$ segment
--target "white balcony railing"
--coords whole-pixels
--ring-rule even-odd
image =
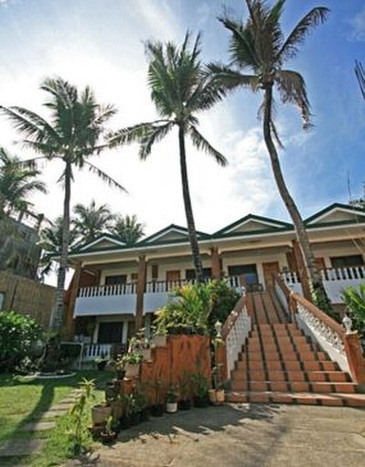
[[[322,279],[327,293],[332,303],[343,303],[341,296],[342,290],[350,286],[357,286],[361,283],[365,283],[365,266],[359,266],[357,267],[335,268],[329,268],[321,270]],[[294,292],[302,294],[302,287],[298,275],[294,272],[287,272],[280,274],[287,287]]]
[[[127,284],[104,285],[79,288],[75,304],[74,316],[87,316],[122,314],[134,314],[136,308],[137,288],[136,283],[125,283]],[[146,283],[144,295],[144,312],[152,312],[166,304],[170,295],[176,288],[193,282],[193,280],[188,280],[167,281],[150,281]],[[229,276],[227,281],[231,287],[241,290],[240,276]]]

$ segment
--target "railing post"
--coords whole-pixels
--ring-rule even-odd
[[[365,388],[365,360],[362,355],[362,351],[360,341],[357,332],[351,332],[345,334],[343,341],[350,371],[353,378],[359,385],[364,391]]]
[[[137,331],[143,327],[143,320],[144,298],[144,294],[146,282],[146,259],[144,255],[139,257],[138,270],[138,275],[136,291],[137,296],[136,299],[136,309],[135,326]]]
[[[219,248],[213,247],[211,249],[211,261],[212,277],[215,279],[220,279],[221,273],[220,261],[218,249]]]

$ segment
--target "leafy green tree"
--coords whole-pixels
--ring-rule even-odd
[[[199,34],[190,49],[190,37],[187,33],[181,47],[177,47],[174,43],[146,42],[146,51],[149,58],[148,81],[151,92],[151,98],[154,103],[160,119],[153,122],[143,123],[117,131],[112,138],[115,145],[136,142],[140,142],[139,156],[143,161],[150,155],[153,145],[163,139],[175,127],[178,131],[178,139],[181,177],[184,205],[195,271],[197,280],[203,280],[202,265],[194,219],[188,180],[185,139],[189,135],[194,146],[206,152],[214,158],[218,164],[223,166],[227,163],[225,157],[215,149],[211,145],[198,130],[198,119],[196,115],[201,112],[209,109],[222,97],[210,78],[205,75],[200,58],[201,49]]]
[[[99,236],[103,232],[110,230],[113,221],[115,217],[110,210],[110,209],[105,203],[97,207],[95,200],[91,200],[89,207],[80,203],[76,204],[73,209],[74,215],[74,224],[76,231],[81,238],[81,242],[85,243],[93,240]]]
[[[30,110],[18,106],[6,107],[0,106],[0,111],[8,117],[20,134],[24,136],[22,143],[42,155],[27,162],[33,168],[37,161],[42,158],[48,161],[60,160],[63,164],[63,171],[59,180],[62,184],[64,190],[62,243],[59,264],[55,304],[51,316],[51,327],[58,330],[62,327],[64,315],[64,287],[67,265],[69,244],[71,187],[73,179],[74,170],[86,167],[109,184],[124,191],[123,187],[115,180],[99,169],[88,160],[92,156],[98,154],[108,146],[108,141],[102,141],[105,124],[116,112],[115,108],[111,105],[103,106],[97,103],[91,89],[87,86],[80,94],[76,87],[59,77],[54,79],[48,78],[41,84],[41,90],[45,91],[49,97],[44,104],[50,114],[48,120]]]
[[[41,238],[40,245],[42,249],[42,254],[39,266],[39,274],[42,279],[53,270],[54,261],[54,257],[61,255],[63,225],[63,217],[59,215],[53,222],[49,220],[49,224],[41,230],[40,235]],[[78,233],[75,229],[74,224],[72,219],[70,219],[69,244],[69,249],[71,249],[78,244]]]
[[[110,229],[112,234],[118,237],[129,246],[133,246],[144,236],[143,225],[139,223],[136,215],[126,215],[124,216],[117,216],[113,225],[111,229]]]
[[[0,148],[0,214],[4,214],[9,215],[15,212],[22,212],[28,210],[32,204],[29,200],[29,196],[36,192],[46,193],[47,191],[44,183],[38,179],[40,172],[39,170],[22,165],[21,160],[16,156],[10,155],[4,148]]]
[[[271,8],[262,0],[246,0],[248,11],[248,17],[246,21],[233,19],[227,13],[218,19],[230,33],[230,66],[215,63],[208,65],[209,75],[214,77],[216,82],[226,91],[241,87],[245,87],[254,92],[263,92],[263,100],[260,111],[263,122],[263,133],[274,176],[279,192],[295,226],[296,234],[302,252],[308,278],[313,291],[329,306],[329,302],[314,257],[302,217],[288,189],[282,172],[276,144],[281,145],[277,130],[274,121],[274,89],[277,89],[281,102],[293,104],[299,108],[305,130],[311,126],[310,119],[310,106],[306,90],[305,81],[300,73],[283,67],[287,61],[297,55],[299,47],[303,42],[309,31],[325,21],[329,10],[323,7],[315,7],[300,20],[285,39],[281,25],[281,19],[285,4],[285,0],[277,0]]]

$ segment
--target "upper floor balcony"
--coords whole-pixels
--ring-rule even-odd
[[[322,269],[321,272],[323,283],[329,298],[332,303],[343,303],[343,299],[341,297],[342,290],[350,286],[357,286],[361,283],[365,283],[365,266],[359,266],[355,267],[331,268]],[[288,287],[295,292],[302,294],[302,287],[297,273],[293,272],[286,272],[281,274],[283,280]]]
[[[135,314],[137,302],[137,283],[133,283],[106,285],[95,286],[79,288],[75,304],[74,313],[74,317],[103,315],[128,314]],[[169,296],[176,288],[194,282],[190,280],[160,281],[156,280],[154,281],[146,282],[143,295],[143,309],[145,313],[153,312],[167,303]],[[241,289],[241,281],[239,276],[230,276],[227,280],[230,286],[239,290]]]

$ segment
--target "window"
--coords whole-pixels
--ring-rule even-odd
[[[258,278],[257,269],[255,264],[251,264],[247,265],[228,266],[228,272],[229,276],[242,276],[243,274],[247,287],[248,285],[248,289],[252,289],[252,286],[254,286],[258,285]]]
[[[123,328],[123,322],[99,322],[98,340],[98,344],[107,344],[120,343],[122,342]]]
[[[193,269],[187,269],[185,272],[185,276],[187,280],[191,280],[195,279],[195,270]],[[203,268],[203,277],[206,278],[210,278],[212,274],[211,269],[212,268]]]
[[[111,285],[126,284],[127,280],[127,275],[113,275],[109,276],[106,276],[105,279],[105,285]]]
[[[152,266],[152,280],[157,280],[158,278],[158,265],[154,264]]]
[[[364,261],[362,255],[350,255],[348,256],[330,257],[331,261],[332,267],[336,268],[340,268],[353,267],[364,265]]]

